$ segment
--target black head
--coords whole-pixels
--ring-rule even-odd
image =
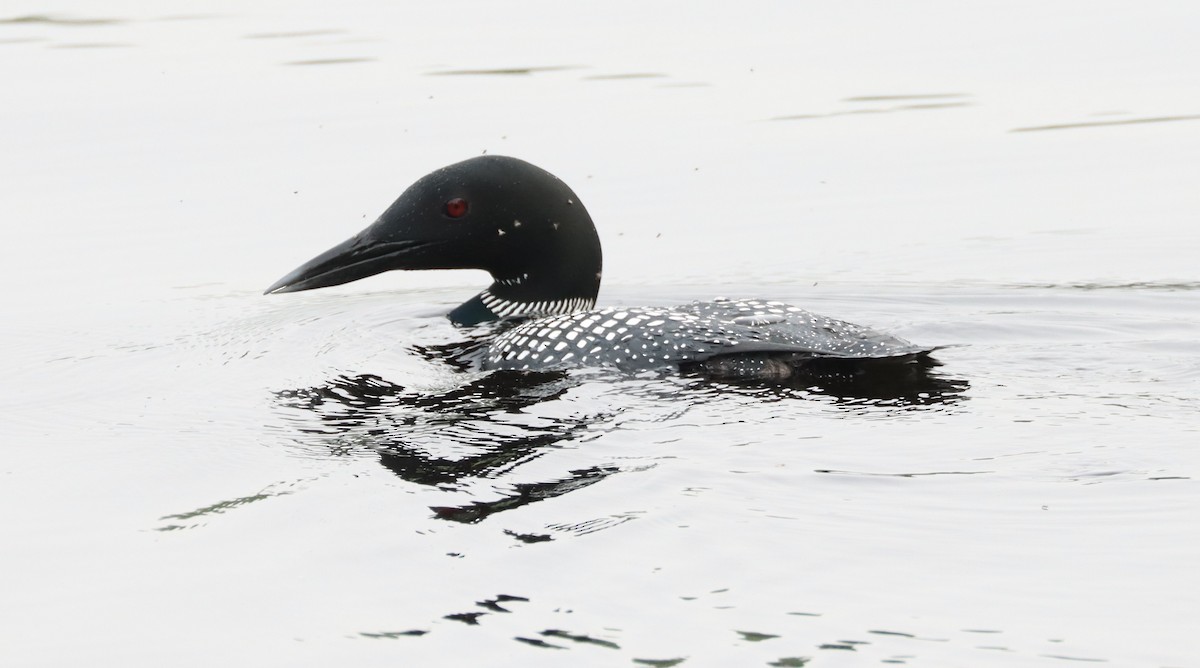
[[[472,324],[509,315],[564,313],[593,306],[598,291],[601,273],[601,248],[589,214],[572,190],[555,176],[523,160],[500,156],[483,156],[459,162],[426,175],[409,187],[374,223],[350,239],[305,263],[266,290],[266,294],[299,291],[342,284],[390,270],[471,268],[489,271],[495,281],[489,288],[449,314],[459,324]]]

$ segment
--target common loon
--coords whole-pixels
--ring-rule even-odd
[[[933,350],[868,328],[821,316],[782,303],[757,300],[722,300],[664,307],[611,307],[594,310],[601,279],[601,245],[591,218],[575,193],[563,182],[545,170],[517,158],[485,155],[444,167],[417,180],[369,227],[297,268],[267,289],[265,294],[301,291],[346,283],[389,270],[472,268],[489,271],[493,279],[491,286],[447,314],[453,323],[466,326],[515,317],[531,318],[494,337],[483,350],[483,369],[552,370],[568,367],[607,366],[627,371],[697,365],[714,375],[734,377],[784,377],[816,360],[907,362],[926,358]]]

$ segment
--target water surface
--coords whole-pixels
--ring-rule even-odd
[[[1195,7],[1178,1],[1137,8],[1123,3],[689,6],[444,3],[427,7],[269,3],[50,5],[19,0],[0,11],[0,70],[9,84],[0,157],[4,352],[0,639],[6,665],[330,665],[1036,665],[1188,666],[1200,655],[1197,412],[1200,401],[1200,201],[1192,177],[1200,136]],[[760,387],[657,374],[484,375],[448,365],[437,352],[465,337],[441,316],[487,283],[480,272],[399,274],[314,293],[262,297],[261,290],[294,266],[364,226],[425,171],[487,151],[528,158],[571,183],[598,222],[607,260],[600,304],[668,304],[720,296],[774,298],[946,349],[927,378]]]

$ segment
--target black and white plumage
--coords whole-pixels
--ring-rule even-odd
[[[669,307],[607,308],[553,316],[527,322],[503,333],[488,345],[484,367],[494,369],[533,370],[567,366],[610,366],[629,371],[704,361],[718,355],[766,353],[842,359],[899,358],[925,353],[930,350],[899,338],[858,325],[817,315],[787,304],[757,300],[722,300]]]
[[[450,312],[450,320],[463,326],[516,317],[531,318],[489,340],[481,358],[484,369],[541,370],[588,366],[607,366],[629,371],[703,364],[718,375],[786,377],[792,369],[816,359],[908,361],[926,356],[933,350],[865,327],[820,316],[786,304],[756,300],[722,300],[669,307],[610,307],[593,311],[602,275],[600,242],[590,216],[573,191],[554,175],[524,161],[500,156],[481,156],[440,169],[416,181],[371,225],[356,236],[309,261],[267,289],[267,293],[298,291],[345,283],[388,270],[470,268],[487,270],[494,280],[488,288]]]

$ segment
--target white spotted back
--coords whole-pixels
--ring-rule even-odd
[[[611,366],[626,370],[641,370],[702,361],[716,355],[757,352],[794,353],[802,356],[857,359],[897,357],[930,352],[931,348],[917,346],[905,340],[858,325],[820,316],[783,303],[758,300],[724,300],[669,307],[608,308],[553,316],[530,321],[505,332],[490,344],[484,365],[489,369],[531,370],[591,366]]]

